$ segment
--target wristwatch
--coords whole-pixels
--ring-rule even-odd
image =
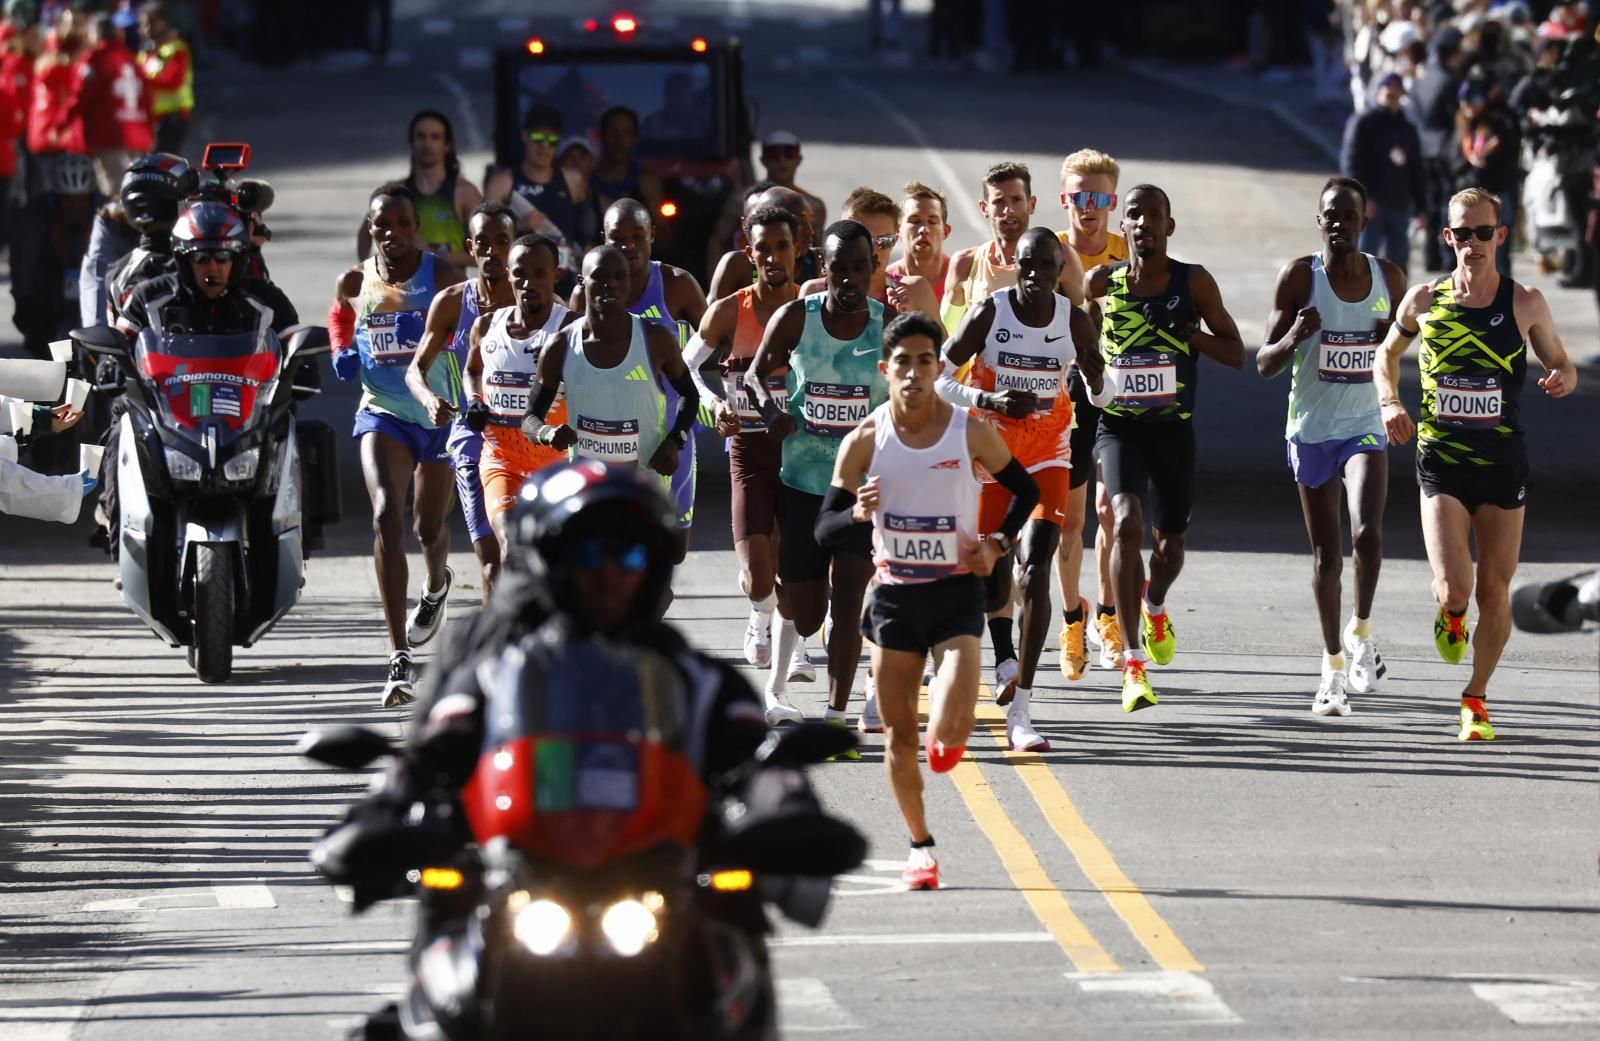
[[[989,539],[1001,548],[1002,554],[1009,553],[1014,546],[1014,539],[1002,532],[997,532],[990,535]]]

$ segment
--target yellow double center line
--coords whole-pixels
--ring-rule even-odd
[[[977,710],[978,726],[989,731],[1028,789],[1043,816],[1074,857],[1078,865],[1162,970],[1196,972],[1205,969],[1119,866],[1109,850],[1088,825],[1050,767],[1038,754],[1009,752],[1003,711],[994,706],[985,688]],[[1120,967],[1073,911],[1067,899],[1051,881],[1032,847],[1011,821],[974,761],[966,758],[950,774],[973,817],[999,855],[1006,870],[1035,913],[1079,972],[1117,972]]]

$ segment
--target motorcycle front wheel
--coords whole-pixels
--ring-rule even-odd
[[[233,638],[235,577],[234,557],[229,548],[202,544],[196,547],[196,565],[194,586],[193,665],[196,676],[202,683],[223,683],[231,677]]]

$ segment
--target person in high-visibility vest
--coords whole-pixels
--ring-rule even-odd
[[[139,54],[139,67],[150,87],[150,112],[155,124],[156,150],[181,155],[190,124],[190,118],[194,103],[192,58],[187,44],[176,31],[166,7],[160,3],[143,3],[139,11],[140,30],[148,46]]]

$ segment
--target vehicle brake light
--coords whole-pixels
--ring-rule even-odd
[[[661,203],[659,210],[660,216],[669,219],[675,217],[678,213],[678,207],[676,203],[670,200],[666,200]]]
[[[599,20],[593,18],[584,20],[583,27],[586,32],[594,32],[598,30],[600,26]]]
[[[542,39],[536,37],[528,40],[526,46],[528,52],[532,55],[541,55],[545,50],[545,45]]]
[[[705,53],[708,49],[708,45],[707,40],[703,37],[694,37],[691,42],[691,49],[697,53]]]
[[[614,31],[620,35],[626,35],[635,32],[639,27],[637,19],[629,13],[619,13],[613,16],[611,24]]]

